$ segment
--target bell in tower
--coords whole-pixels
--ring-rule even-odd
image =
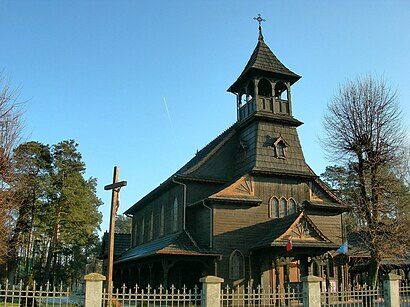
[[[255,18],[259,23],[259,33],[258,42],[247,64],[238,79],[229,87],[228,91],[234,93],[237,97],[237,120],[242,121],[256,114],[263,116],[275,117],[278,116],[292,116],[291,93],[291,85],[301,78],[301,77],[291,71],[281,63],[265,43],[262,33],[261,21],[266,21],[259,15]]]

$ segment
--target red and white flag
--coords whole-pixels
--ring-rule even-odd
[[[288,240],[287,244],[286,245],[286,250],[287,252],[291,251],[293,246],[292,245],[292,238],[291,236]]]

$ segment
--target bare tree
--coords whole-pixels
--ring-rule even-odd
[[[22,106],[17,100],[19,89],[10,88],[10,84],[7,80],[2,71],[0,71],[0,264],[6,260],[7,254],[7,243],[9,234],[13,224],[13,216],[12,212],[15,207],[14,199],[12,193],[11,184],[13,175],[12,156],[13,149],[19,142],[22,135]]]
[[[408,186],[399,178],[397,171],[403,163],[403,153],[406,147],[406,133],[403,127],[401,111],[396,92],[391,89],[382,78],[369,76],[348,82],[344,85],[340,86],[338,91],[328,105],[328,111],[324,119],[324,126],[326,135],[323,141],[329,155],[338,162],[342,161],[355,175],[357,185],[354,196],[355,202],[353,209],[363,225],[362,232],[366,237],[367,246],[371,255],[369,275],[371,284],[375,287],[382,257],[401,253],[409,248],[408,241],[409,234],[408,219],[401,219],[401,213],[408,216],[409,204],[409,195]]]

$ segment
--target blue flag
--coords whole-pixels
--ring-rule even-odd
[[[337,251],[341,253],[346,254],[348,251],[348,243],[347,241],[343,243]]]

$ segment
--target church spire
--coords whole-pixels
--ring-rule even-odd
[[[255,114],[262,115],[266,117],[275,117],[280,115],[281,119],[285,117],[292,117],[291,96],[290,92],[291,86],[301,77],[283,65],[266,44],[263,37],[261,24],[265,21],[260,14],[254,18],[259,24],[259,33],[258,42],[248,62],[237,80],[229,87],[228,91],[234,93],[237,97],[237,104],[238,120],[241,121]]]

